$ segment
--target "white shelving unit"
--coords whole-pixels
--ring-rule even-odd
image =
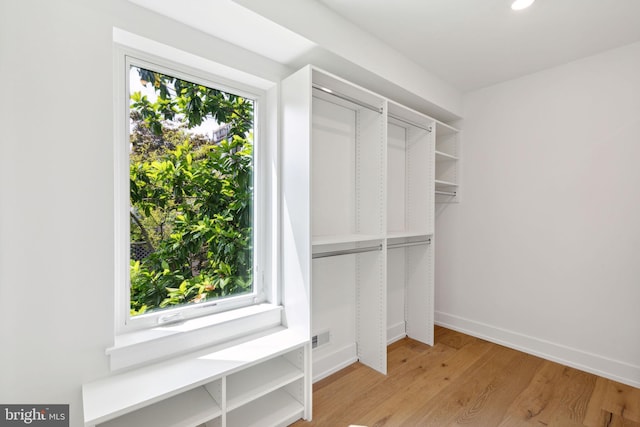
[[[443,123],[436,121],[435,128],[436,147],[435,150],[435,186],[436,203],[450,203],[459,201],[459,165],[460,161],[459,152],[459,131],[455,128]]]
[[[301,418],[311,419],[308,355],[311,350],[308,338],[288,329],[280,328],[272,333],[236,345],[216,350],[204,350],[175,359],[133,370],[83,385],[83,398],[85,426],[114,427],[159,427],[196,427],[204,424],[208,427],[285,426]]]
[[[400,305],[402,333],[431,344],[433,340],[433,276],[431,239],[434,227],[434,120],[312,66],[307,66],[282,82],[283,131],[282,150],[297,181],[285,197],[286,205],[293,204],[300,217],[293,219],[296,225],[304,225],[294,239],[302,246],[309,247],[310,268],[301,260],[305,273],[312,283],[312,336],[329,332],[329,339],[313,350],[314,375],[317,379],[357,360],[386,374],[386,349],[388,341],[388,300],[390,288],[397,285],[403,294]]]

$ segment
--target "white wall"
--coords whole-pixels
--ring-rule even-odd
[[[81,384],[109,374],[105,349],[113,344],[114,317],[113,204],[113,122],[112,29],[114,25],[200,55],[277,81],[289,72],[287,68],[135,6],[123,0],[82,1],[78,0],[39,1],[35,0],[3,0],[0,4],[0,80],[2,84],[0,155],[0,403],[38,404],[67,403],[71,405],[71,427],[82,426]]]
[[[640,43],[627,46],[465,95],[461,204],[438,206],[437,218],[436,295],[437,322],[554,359],[640,387],[640,104]]]

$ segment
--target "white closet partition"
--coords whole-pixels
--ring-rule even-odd
[[[311,71],[306,68],[290,76],[281,86],[281,128],[282,140],[286,142],[281,151],[281,168],[282,258],[288,262],[281,262],[282,274],[283,304],[285,308],[284,322],[289,328],[301,329],[305,335],[310,336],[310,328],[311,256],[311,237],[309,233],[311,217],[310,206],[310,184],[311,112],[309,108],[311,101],[311,89],[309,85]]]

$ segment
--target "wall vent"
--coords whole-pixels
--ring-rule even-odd
[[[314,349],[323,345],[329,344],[330,340],[330,333],[329,331],[325,331],[313,336],[311,340],[312,342],[312,348]]]

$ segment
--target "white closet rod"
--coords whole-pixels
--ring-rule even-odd
[[[451,196],[455,197],[457,194],[456,192],[452,192],[436,190],[435,193],[435,194]]]
[[[331,251],[312,254],[312,259],[329,257],[343,255],[354,254],[367,252],[378,251],[382,250],[382,245],[366,247],[358,248],[341,250]]]
[[[407,247],[422,245],[429,244],[431,243],[431,239],[426,239],[428,240],[424,240],[412,242],[399,243],[393,244],[389,244],[387,245],[387,249],[391,249]]]
[[[346,95],[336,92],[331,89],[320,86],[316,84],[312,84],[313,88],[335,97],[339,98],[360,106],[381,114],[383,113],[383,109],[366,103]]]
[[[432,132],[432,128],[431,126],[427,127],[423,125],[407,120],[399,116],[395,115],[391,113],[388,113],[388,116],[394,119],[404,123],[424,130],[430,133]]]

